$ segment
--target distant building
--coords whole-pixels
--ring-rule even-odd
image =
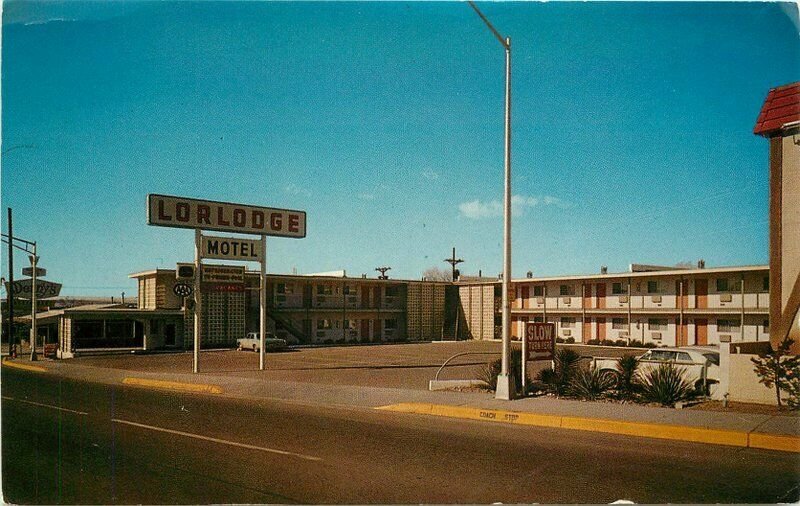
[[[772,343],[778,343],[788,336],[794,339],[793,353],[800,353],[800,257],[800,82],[770,89],[754,128],[754,133],[769,138],[769,152],[770,196],[769,205],[770,227],[770,276]]]

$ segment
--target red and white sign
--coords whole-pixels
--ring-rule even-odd
[[[555,324],[551,323],[528,322],[526,328],[527,353],[528,355],[527,360],[549,360],[553,358],[555,345]]]
[[[148,225],[182,228],[211,230],[229,232],[298,238],[306,237],[306,212],[302,211],[261,207],[232,203],[201,200],[167,195],[148,194],[147,221]]]

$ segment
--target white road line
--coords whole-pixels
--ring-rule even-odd
[[[231,441],[165,428],[153,426],[115,418],[112,422],[123,424],[140,428],[182,436],[222,444],[249,449],[261,451],[283,455],[296,457],[301,459],[313,461],[321,461],[322,459],[318,457],[276,449],[257,446]]]
[[[88,412],[78,411],[61,407],[39,403],[32,401],[21,399],[16,399],[12,397],[4,396],[1,398],[8,400],[19,402],[36,406],[41,407],[67,412],[73,413],[81,415],[88,415]]]

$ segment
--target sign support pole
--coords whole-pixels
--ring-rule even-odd
[[[267,277],[266,272],[267,262],[266,260],[267,256],[266,235],[262,235],[261,240],[260,280],[260,300],[259,317],[260,339],[259,362],[259,370],[263,371],[265,368],[265,340],[267,325],[266,316],[267,294],[266,285]]]
[[[193,374],[199,373],[199,359],[201,334],[202,314],[202,296],[200,288],[201,286],[201,249],[202,237],[200,229],[195,229],[195,272],[194,287],[195,301],[194,314],[193,337]]]
[[[33,254],[30,258],[32,266],[32,277],[31,311],[31,323],[30,338],[31,354],[30,361],[37,361],[36,347],[37,331],[37,322],[36,318],[37,308],[37,288],[36,284],[37,276],[37,265],[38,261],[36,244],[34,241],[33,246]]]
[[[521,376],[522,396],[525,397],[527,396],[527,373],[528,351],[528,326],[526,321],[522,335],[522,348],[521,352],[522,356],[521,367]]]

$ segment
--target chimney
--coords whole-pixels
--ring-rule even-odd
[[[526,276],[528,279],[532,279],[533,277],[533,272],[531,271],[527,271]]]
[[[705,263],[704,259],[699,259],[697,263],[697,268],[700,269],[704,269],[705,267]]]
[[[604,274],[602,275],[608,274],[608,267],[604,265],[602,265],[600,269],[600,274]]]

